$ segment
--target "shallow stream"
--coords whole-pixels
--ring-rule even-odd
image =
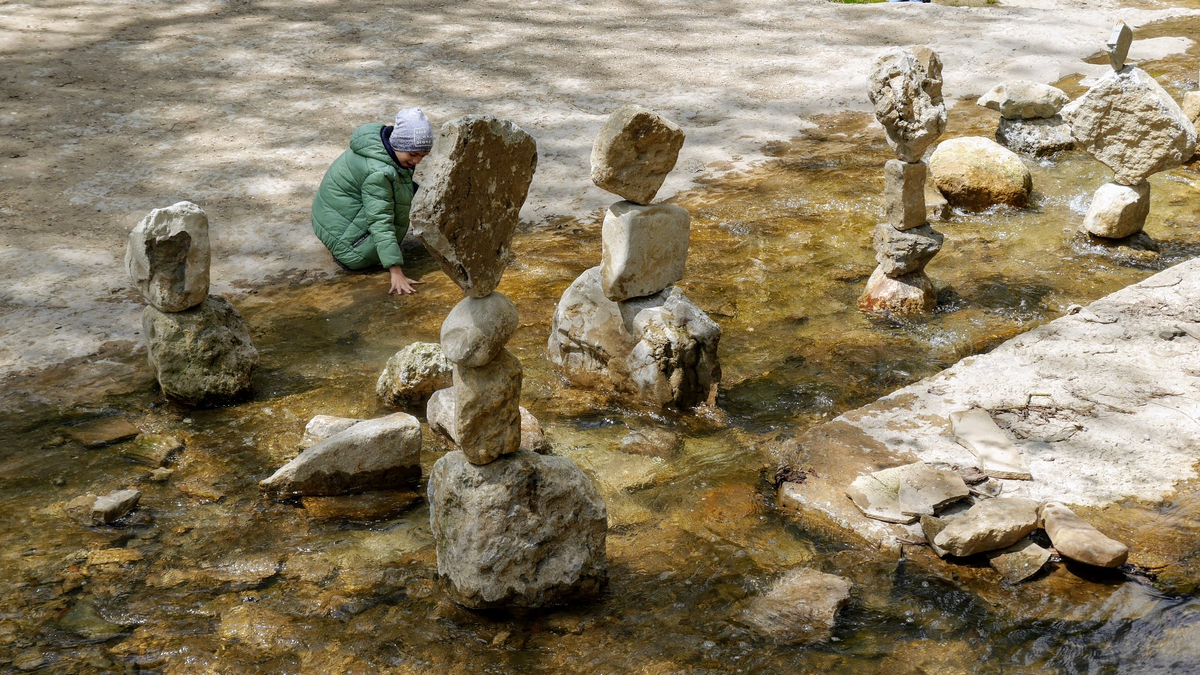
[[[1189,593],[1200,577],[1165,586],[1138,572],[1081,579],[1068,602],[996,579],[994,593],[980,593],[970,579],[992,573],[986,568],[889,560],[807,532],[775,510],[770,466],[758,446],[832,418],[1057,316],[1200,253],[1200,165],[1155,175],[1148,232],[1159,252],[1100,246],[1075,234],[1092,194],[1111,174],[1082,152],[1032,163],[1036,196],[1031,208],[957,215],[933,226],[947,236],[944,248],[927,269],[939,290],[939,310],[930,318],[899,320],[862,315],[855,302],[874,266],[870,232],[881,217],[882,166],[890,153],[865,114],[824,117],[801,137],[772,146],[773,161],[750,174],[731,176],[673,200],[693,212],[692,243],[683,289],[722,326],[723,383],[717,406],[687,415],[655,413],[606,394],[568,388],[544,358],[550,319],[560,294],[581,271],[600,262],[599,219],[523,229],[513,244],[516,260],[499,288],[516,302],[524,322],[509,347],[525,365],[524,405],[541,420],[557,453],[574,459],[596,482],[608,504],[610,583],[603,597],[590,604],[517,616],[459,610],[439,590],[427,509],[420,497],[392,499],[389,508],[331,515],[318,504],[267,500],[255,484],[295,454],[305,422],[315,414],[368,417],[384,414],[374,394],[374,382],[388,356],[412,341],[437,341],[439,324],[461,294],[422,250],[410,251],[411,274],[427,280],[416,297],[387,297],[385,274],[268,285],[236,301],[262,354],[253,399],[230,407],[191,411],[165,403],[150,386],[71,408],[0,415],[0,673],[40,666],[40,672],[244,673],[575,672],[1179,672],[1200,662],[1200,603]],[[758,636],[738,619],[745,604],[787,569],[800,564],[847,576],[857,586],[830,642],[816,647],[777,646]],[[185,442],[167,482],[146,482],[146,468],[127,459],[129,443],[87,451],[64,435],[72,424],[114,415]],[[143,492],[141,509],[123,526],[85,528],[63,517],[62,504],[86,492],[102,493],[135,483]],[[668,428],[684,438],[682,451],[663,457],[623,454],[618,446],[631,429]],[[960,104],[945,137],[992,134],[994,113]],[[1180,66],[1163,64],[1164,83],[1173,93],[1196,85]],[[424,469],[445,452],[427,434]],[[104,563],[93,551],[123,548],[122,563]],[[1191,502],[1165,506],[1163,516],[1198,510]]]

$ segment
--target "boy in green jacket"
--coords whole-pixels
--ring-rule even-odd
[[[428,153],[433,143],[432,129],[429,120],[419,108],[408,108],[397,112],[394,126],[371,124],[361,126],[352,133],[349,149],[334,161],[326,173],[314,198],[311,215],[314,232],[342,267],[352,270],[362,270],[381,265],[390,271],[390,293],[409,294],[416,292],[412,285],[423,282],[407,278],[401,268],[403,261],[400,244],[409,226],[409,211],[417,185],[412,179],[414,169]]]

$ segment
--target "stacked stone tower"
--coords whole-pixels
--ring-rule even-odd
[[[865,311],[886,311],[896,314],[931,312],[936,306],[936,292],[923,268],[942,247],[943,235],[933,230],[927,221],[924,193],[927,167],[922,158],[925,151],[944,131],[947,117],[942,95],[942,65],[936,53],[925,46],[888,50],[877,60],[871,73],[869,95],[877,118],[884,127],[888,144],[899,157],[886,162],[884,170],[885,222],[876,225],[873,242],[878,264],[859,299],[859,308]]]
[[[563,294],[554,316],[548,347],[549,358],[572,383],[582,386],[606,387],[630,393],[656,406],[688,407],[714,401],[721,372],[717,352],[721,328],[672,284],[683,278],[690,238],[690,214],[680,206],[650,203],[675,164],[685,136],[676,124],[641,106],[628,105],[611,114],[600,130],[591,153],[592,177],[594,184],[625,199],[608,207],[602,228],[602,258],[600,266],[585,271]]]
[[[464,116],[444,125],[431,151],[425,183],[410,212],[413,229],[442,268],[468,296],[452,309],[441,328],[441,348],[453,369],[453,388],[437,392],[431,400],[452,408],[453,439],[458,449],[446,454],[434,465],[428,484],[431,525],[436,544],[439,571],[455,601],[469,607],[537,607],[599,592],[607,578],[605,547],[607,516],[603,500],[585,475],[570,460],[521,450],[520,398],[522,370],[519,360],[504,348],[518,326],[518,312],[511,300],[495,291],[510,256],[510,243],[538,161],[535,140],[513,123],[488,116]]]
[[[1114,180],[1097,189],[1080,230],[1094,236],[1113,239],[1128,237],[1142,231],[1150,208],[1150,185],[1146,179],[1152,174],[1173,168],[1190,159],[1195,151],[1197,138],[1192,122],[1169,94],[1146,71],[1125,62],[1132,40],[1132,31],[1123,23],[1118,23],[1107,43],[1112,69],[1082,96],[1063,108],[1062,115],[1070,124],[1073,137],[1079,146],[1114,171]]]
[[[251,373],[258,360],[258,352],[252,345],[246,325],[234,307],[221,296],[209,296],[210,253],[208,217],[200,207],[190,202],[180,202],[170,207],[152,210],[131,232],[128,238],[125,263],[128,274],[147,302],[142,320],[150,364],[164,393],[174,399],[189,405],[213,404],[239,396],[249,390]]]

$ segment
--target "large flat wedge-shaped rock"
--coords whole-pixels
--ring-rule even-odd
[[[359,422],[307,449],[259,484],[263,489],[279,497],[337,495],[380,489],[394,489],[414,485],[420,477],[420,461],[421,433],[420,422],[414,417],[405,413],[396,413],[384,417]]]
[[[1016,448],[1005,433],[995,423],[988,412],[980,408],[974,408],[964,411],[957,411],[950,414],[950,419],[957,442],[972,452],[978,460],[979,468],[990,477],[1006,479],[1031,480],[1032,476],[1020,450]]]
[[[1091,565],[1109,568],[1122,566],[1126,561],[1130,550],[1126,545],[1104,535],[1061,503],[1049,502],[1042,507],[1040,516],[1042,525],[1057,551],[1068,558]]]
[[[413,202],[410,215],[413,231],[448,276],[469,296],[484,297],[497,287],[510,256],[510,243],[537,164],[537,147],[534,139],[512,122],[484,115],[469,115],[446,122],[430,152],[422,186]]]
[[[598,132],[591,154],[591,178],[597,186],[637,204],[649,205],[676,162],[686,136],[676,124],[655,112],[638,105],[631,104],[622,107],[609,116]]]
[[[208,295],[210,259],[209,226],[206,214],[200,207],[190,202],[179,202],[170,207],[153,210],[132,230],[128,238],[125,259],[126,269],[132,281],[150,305],[164,312],[175,312],[188,309],[202,303]]]
[[[1015,543],[1036,529],[1038,522],[1038,503],[1030,499],[1012,497],[987,499],[976,504],[964,513],[949,520],[944,529],[935,536],[934,543],[940,548],[955,556],[966,556],[1007,547]]]
[[[682,207],[662,204],[643,206],[624,200],[610,206],[605,216],[602,229],[602,241],[601,284],[607,298],[616,301],[656,294],[683,277],[690,237],[690,213]]]

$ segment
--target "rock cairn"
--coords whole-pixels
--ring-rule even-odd
[[[1193,129],[1200,133],[1200,89],[1191,91],[1185,93],[1181,102],[1181,108],[1187,118],[1193,124]],[[1198,74],[1198,85],[1200,85],[1200,74]],[[1197,155],[1194,151],[1193,156]]]
[[[1066,93],[1054,86],[1028,81],[1015,81],[998,85],[977,100],[977,104],[999,112],[1001,116],[995,136],[999,143],[1013,151],[1039,157],[1074,148],[1074,143],[1069,126],[1058,113],[1069,100]]]
[[[884,170],[885,222],[876,225],[873,242],[878,264],[859,299],[859,308],[865,311],[885,311],[900,314],[932,311],[936,305],[936,292],[924,268],[942,246],[944,235],[932,229],[927,220],[924,190],[927,168],[922,160],[925,150],[945,131],[946,111],[942,96],[942,65],[936,53],[924,46],[889,50],[877,60],[871,73],[869,95],[876,116],[885,129],[887,141],[899,158],[887,161]]]
[[[1133,32],[1123,23],[1118,23],[1108,43],[1112,69],[1079,98],[1063,108],[1062,115],[1070,124],[1074,139],[1079,146],[1114,171],[1114,181],[1098,188],[1080,231],[1102,238],[1117,239],[1131,236],[1142,231],[1150,206],[1150,186],[1147,180],[1150,175],[1179,166],[1194,154],[1197,140],[1195,128],[1178,104],[1147,72],[1126,62]]]
[[[253,346],[245,323],[233,306],[221,296],[209,295],[210,248],[207,216],[200,207],[190,202],[180,202],[170,207],[152,210],[129,234],[124,264],[131,280],[147,301],[142,320],[150,364],[164,393],[172,398],[189,405],[212,404],[236,397],[250,390],[250,374],[258,360],[258,352]]]
[[[444,124],[431,151],[425,182],[412,207],[412,228],[447,274],[468,296],[452,309],[441,328],[441,351],[452,366],[452,388],[437,391],[430,400],[429,418],[446,418],[456,448],[435,462],[428,484],[431,526],[436,543],[438,570],[454,600],[468,607],[535,607],[556,604],[598,592],[608,580],[605,547],[608,514],[596,489],[578,467],[566,459],[521,450],[521,363],[505,347],[519,325],[515,303],[495,290],[510,256],[510,243],[537,164],[536,141],[512,122],[474,114]]]
[[[602,264],[585,271],[564,293],[554,314],[548,346],[549,358],[569,381],[579,386],[609,388],[633,394],[654,406],[683,408],[714,402],[721,373],[717,352],[721,328],[673,285],[683,277],[689,244],[690,212],[678,206],[651,203],[677,159],[686,136],[675,123],[641,106],[627,105],[614,112],[601,127],[591,152],[592,180],[596,185],[625,199],[608,207],[602,227]]]

